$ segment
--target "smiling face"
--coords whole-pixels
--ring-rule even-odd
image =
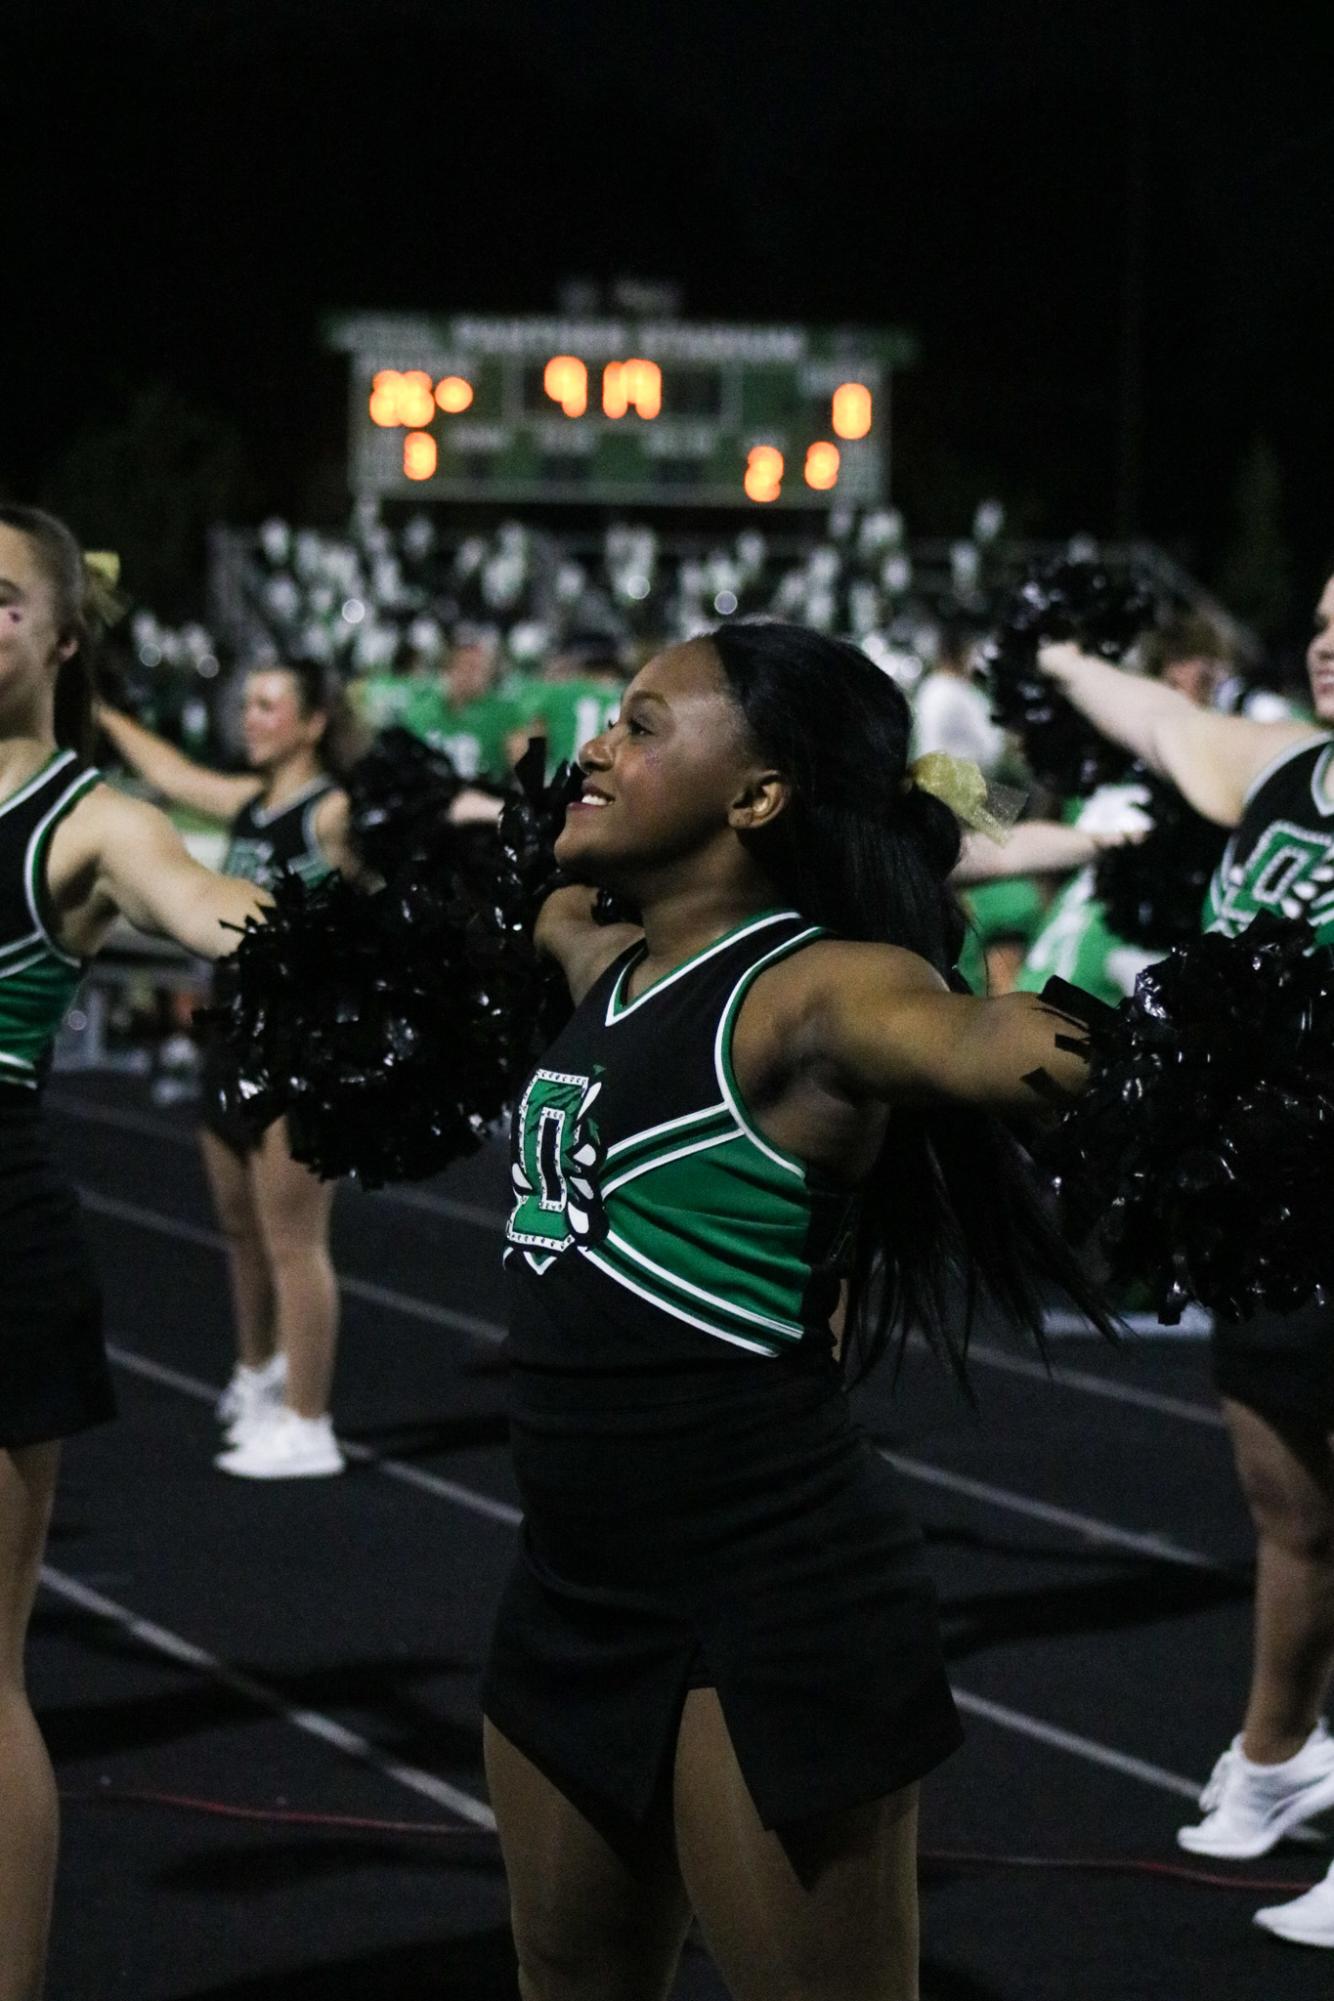
[[[1334,723],[1334,575],[1327,580],[1316,609],[1314,630],[1307,652],[1307,666],[1315,715],[1323,723]]]
[[[21,531],[0,523],[0,730],[5,734],[39,733],[49,726],[49,709],[58,666],[76,650],[77,640],[62,628],[54,583],[31,538]]]
[[[585,775],[583,797],[569,808],[555,851],[559,866],[575,879],[630,890],[669,871],[677,880],[695,868],[747,867],[738,835],[774,820],[787,797],[783,781],[756,751],[712,646],[701,640],[666,650],[649,661],[627,688],[617,720],[581,749],[579,761]]]
[[[295,675],[280,667],[253,672],[246,681],[242,719],[242,730],[247,762],[253,770],[267,774],[294,755],[306,751],[316,751],[328,723],[324,711],[316,710],[303,715],[300,687]]]

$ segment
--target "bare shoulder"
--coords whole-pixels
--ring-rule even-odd
[[[928,962],[910,950],[885,943],[827,939],[818,940],[762,972],[746,999],[736,1025],[735,1040],[738,1059],[755,1075],[800,1073],[819,1063],[830,1044],[841,1040],[901,998],[947,993],[946,983]]]
[[[764,991],[774,1002],[810,1006],[844,994],[854,1001],[871,993],[945,991],[945,982],[928,961],[908,949],[887,943],[821,938],[768,969],[757,984],[757,993]]]
[[[626,924],[603,925],[594,921],[593,912],[597,891],[582,885],[570,885],[554,891],[542,904],[535,924],[534,939],[539,953],[556,961],[564,974],[574,1002],[579,1002],[607,968],[643,935],[637,926]]]

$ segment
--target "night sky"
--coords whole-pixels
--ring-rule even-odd
[[[97,538],[127,501],[163,526],[206,510],[339,518],[344,412],[341,364],[320,352],[319,315],[337,307],[549,310],[562,277],[630,274],[679,282],[688,316],[886,323],[911,328],[923,357],[897,395],[896,494],[919,532],[960,532],[977,497],[995,491],[1032,533],[1135,529],[1169,544],[1208,575],[1227,563],[1238,478],[1268,453],[1300,602],[1333,544],[1334,389],[1328,355],[1334,257],[1334,9],[1252,8],[1246,28],[1222,32],[1217,6],[937,0],[627,6],[624,0],[215,0],[12,0],[1,16],[6,82],[0,137],[5,196],[0,491],[58,500]]]

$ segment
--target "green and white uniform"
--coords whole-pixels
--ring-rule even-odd
[[[532,1076],[515,1115],[513,1137],[514,1206],[506,1232],[514,1298],[509,1350],[516,1365],[629,1368],[724,1359],[738,1351],[774,1358],[813,1338],[828,1348],[839,1261],[856,1204],[759,1133],[742,1102],[732,1067],[731,1036],[745,994],[760,972],[823,934],[789,911],[753,918],[637,997],[626,1000],[626,984],[643,951],[634,947],[592,990]]]
[[[244,807],[231,822],[222,873],[239,877],[270,889],[280,873],[292,872],[311,885],[331,873],[331,864],[320,847],[315,825],[319,807],[335,787],[333,779],[321,775],[284,802],[269,809],[260,804],[259,796]]]
[[[1334,779],[1334,738],[1320,737],[1286,751],[1261,772],[1246,795],[1242,818],[1226,848],[1205,899],[1204,929],[1236,937],[1259,914],[1307,917],[1321,946],[1334,943],[1334,800],[1328,788]]]
[[[583,745],[604,731],[620,710],[624,692],[623,688],[587,678],[561,681],[530,680],[516,702],[516,728],[539,723],[545,726],[547,745],[547,770],[552,771],[563,761],[575,762]]]
[[[502,693],[489,694],[457,707],[450,703],[436,683],[416,683],[416,692],[401,717],[402,725],[449,757],[461,778],[503,780],[510,770],[507,744],[510,733],[518,726],[514,701]]]
[[[1140,972],[1163,956],[1162,950],[1148,949],[1125,939],[1110,927],[1095,888],[1095,864],[1078,869],[1054,895],[1043,921],[1031,940],[1015,984],[1019,991],[1041,992],[1048,980],[1056,976],[1078,986],[1111,1006],[1130,993]],[[1078,827],[1091,819],[1106,826],[1109,810],[1114,814],[1118,799],[1134,802],[1138,787],[1110,786],[1100,788],[1075,812],[1072,823]]]
[[[57,825],[83,796],[102,780],[100,772],[81,763],[72,750],[58,751],[32,780],[0,806],[0,1083],[36,1092],[45,1076],[54,1039],[83,976],[84,963],[67,952],[56,940],[46,878],[50,841]]]
[[[687,1687],[715,1686],[747,1788],[768,1828],[894,1792],[940,1762],[960,1740],[918,1536],[887,1465],[853,1423],[832,1352],[831,1316],[857,1202],[760,1133],[738,1089],[730,1043],[746,994],[760,973],[822,934],[792,911],[771,911],[741,925],[631,999],[626,991],[644,948],[622,955],[592,988],[532,1075],[513,1122],[514,1207],[507,1230],[512,1303],[508,1348],[511,1439],[524,1523],[482,1682],[484,1713],[607,1835],[645,1822],[670,1771]]]

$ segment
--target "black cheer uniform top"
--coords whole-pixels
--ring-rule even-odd
[[[258,797],[244,806],[231,822],[222,873],[243,878],[269,889],[281,873],[288,871],[313,884],[331,873],[331,865],[320,848],[314,824],[320,804],[336,788],[334,779],[321,775],[276,808],[263,808]]]
[[[101,779],[100,772],[83,764],[71,749],[56,752],[39,773],[0,806],[0,1084],[36,1092],[48,1068],[52,1044],[84,972],[84,964],[61,947],[53,933],[46,878],[49,844],[58,824]]]
[[[1236,937],[1261,913],[1307,918],[1314,928],[1318,945],[1334,944],[1334,801],[1325,790],[1334,757],[1334,739],[1326,737],[1300,744],[1282,754],[1261,772],[1248,791],[1241,819],[1222,856],[1205,900],[1204,929]]]
[[[823,934],[792,912],[778,910],[741,925],[631,1000],[626,989],[645,947],[632,947],[597,982],[531,1078],[513,1118],[512,1167],[515,1201],[506,1231],[513,1300],[508,1353],[513,1364],[560,1369],[657,1369],[725,1364],[739,1352],[775,1358],[808,1341],[830,1348],[830,1317],[838,1297],[837,1268],[855,1212],[855,1198],[827,1184],[758,1132],[741,1100],[732,1068],[731,1035],[744,997],[758,974]]]
[[[955,1747],[961,1735],[944,1674],[932,1588],[893,1474],[851,1420],[829,1326],[857,1204],[759,1132],[737,1088],[730,1040],[747,992],[762,972],[823,934],[791,911],[776,910],[745,922],[632,999],[626,990],[643,945],[624,953],[591,988],[530,1079],[513,1118],[514,1204],[507,1231],[511,1442],[525,1518],[483,1682],[485,1713],[613,1842],[632,1835],[663,1797],[687,1690],[713,1687],[762,1821],[770,1827],[881,1796],[922,1775]]]
[[[100,772],[83,764],[72,750],[59,750],[28,783],[0,804],[0,1271],[0,1447],[19,1447],[69,1436],[114,1414],[114,1402],[101,1331],[101,1297],[73,1190],[49,1160],[40,1100],[54,1041],[84,972],[84,964],[59,944],[48,888],[49,843],[62,820],[100,780]]]

